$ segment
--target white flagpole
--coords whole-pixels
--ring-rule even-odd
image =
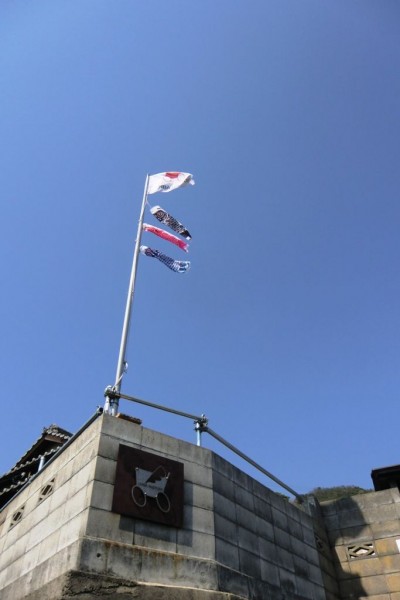
[[[119,355],[115,383],[113,387],[113,391],[119,393],[121,388],[122,379],[126,368],[126,349],[129,333],[131,315],[139,254],[142,234],[144,214],[146,205],[149,180],[149,176],[147,173],[144,189],[142,204],[138,223],[138,227],[133,259],[124,320],[121,339]],[[107,396],[104,408],[104,412],[114,416],[118,413],[118,407],[119,403],[118,398],[113,397],[109,398]]]

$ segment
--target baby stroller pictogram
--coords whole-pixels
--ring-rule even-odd
[[[132,498],[136,505],[143,508],[147,502],[147,498],[155,498],[158,507],[162,512],[167,513],[169,512],[171,507],[169,497],[164,491],[171,473],[167,473],[164,467],[160,466],[151,472],[135,466],[136,476],[136,483],[132,488],[131,492]]]

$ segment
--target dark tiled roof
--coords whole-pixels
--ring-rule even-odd
[[[53,424],[48,427],[43,428],[42,434],[16,463],[11,469],[0,477],[0,508],[21,489],[38,470],[40,460],[43,456],[45,463],[53,455],[72,437],[71,433]]]

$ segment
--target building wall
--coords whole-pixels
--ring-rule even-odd
[[[80,549],[80,539],[84,534],[88,517],[94,475],[97,461],[97,450],[101,425],[101,420],[97,420],[70,446],[55,460],[51,463],[0,512],[0,591],[1,600],[17,600],[71,569],[77,568]],[[53,492],[40,502],[42,489],[52,482]],[[22,518],[12,527],[13,518],[22,508]]]
[[[337,578],[340,590],[340,595],[343,600],[367,597],[373,600],[400,600],[400,496],[398,488],[376,492],[372,492],[322,504],[322,512],[333,553]]]
[[[88,600],[114,597],[121,598],[202,600],[271,599],[337,600],[337,585],[326,531],[317,510],[311,517],[310,506],[300,509],[247,475],[211,451],[147,429],[128,421],[104,415],[91,424],[0,513],[0,596],[3,600],[84,598]],[[184,496],[183,526],[178,528],[113,513],[112,507],[117,459],[120,444],[184,463]],[[54,478],[54,491],[38,505],[43,486]],[[21,520],[10,529],[12,519],[21,506],[25,506]]]

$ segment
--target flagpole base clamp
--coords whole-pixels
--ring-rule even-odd
[[[201,435],[202,433],[207,431],[208,422],[208,418],[203,414],[198,418],[194,421],[195,428],[194,426],[197,436],[197,446],[201,446]]]
[[[120,395],[119,391],[117,390],[115,386],[107,386],[104,391],[104,395],[106,399],[104,407],[104,413],[114,416],[117,414]]]

